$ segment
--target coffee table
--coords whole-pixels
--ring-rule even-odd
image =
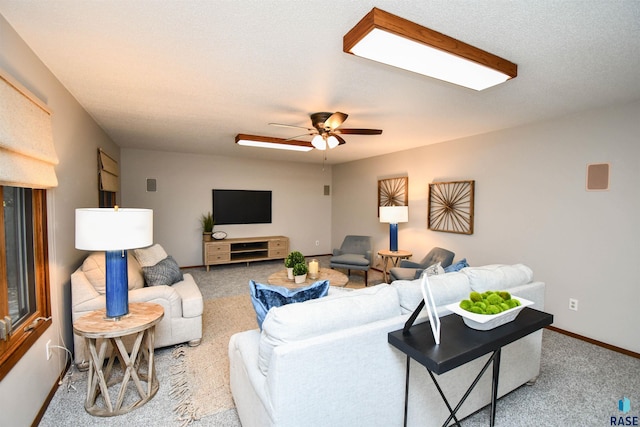
[[[290,288],[298,288],[310,285],[320,280],[329,280],[330,286],[335,286],[344,287],[348,282],[348,276],[336,270],[328,268],[320,268],[318,276],[315,278],[311,278],[308,274],[305,282],[299,284],[288,278],[286,269],[274,273],[268,277],[268,284]]]

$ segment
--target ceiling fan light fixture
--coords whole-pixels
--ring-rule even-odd
[[[352,54],[465,87],[477,90],[481,90],[497,85],[517,76],[517,65],[497,56],[445,35],[374,7],[359,23],[343,37],[343,51]]]
[[[330,150],[338,146],[339,145],[339,141],[335,136],[331,135],[327,138],[327,144]]]
[[[239,145],[252,147],[276,149],[297,151],[301,151],[305,152],[310,151],[314,148],[309,142],[297,140],[291,140],[279,138],[242,134],[237,134],[234,141]]]
[[[321,135],[318,135],[314,136],[311,142],[312,146],[319,150],[326,150],[327,148],[327,142],[323,136]]]

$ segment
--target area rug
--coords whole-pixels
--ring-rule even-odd
[[[204,301],[203,324],[203,336],[201,344],[196,347],[181,346],[174,350],[174,356],[179,360],[172,370],[172,395],[176,402],[175,410],[178,420],[187,425],[191,422],[235,407],[229,385],[228,341],[234,333],[257,328],[256,318],[249,295],[239,295],[230,297],[218,298]]]

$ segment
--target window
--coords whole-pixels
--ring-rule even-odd
[[[110,208],[115,206],[116,204],[116,192],[114,192],[99,190],[99,207],[102,208]]]
[[[98,149],[98,171],[99,193],[99,208],[108,208],[116,206],[116,193],[119,187],[119,169],[118,162],[107,154],[102,149]]]
[[[50,315],[46,214],[46,190],[0,186],[0,196],[3,208],[0,212],[0,380],[7,374],[20,358],[46,329],[51,324]]]

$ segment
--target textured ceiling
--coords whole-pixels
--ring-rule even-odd
[[[108,0],[0,0],[0,13],[117,144],[124,147],[322,163],[322,152],[297,153],[236,146],[233,136],[242,133],[288,138],[297,135],[297,130],[267,125],[271,122],[310,126],[309,113],[321,111],[341,111],[351,115],[343,126],[383,128],[383,136],[346,135],[347,144],[328,152],[328,163],[339,163],[521,125],[594,108],[640,99],[640,1],[630,0],[611,1],[567,0],[409,1],[269,0]],[[480,93],[342,53],[342,37],[374,6],[481,48],[518,64],[518,78]]]

